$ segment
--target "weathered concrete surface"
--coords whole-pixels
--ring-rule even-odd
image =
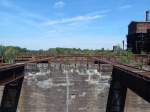
[[[125,112],[150,112],[150,103],[147,102],[140,97],[138,96],[130,90],[128,89],[126,102],[125,107]]]
[[[101,75],[97,70],[97,66],[91,65],[90,65],[88,71],[86,65],[78,65],[77,64],[76,69],[74,65],[62,65],[61,67],[57,64],[52,64],[49,70],[44,72],[43,71],[38,73],[28,73],[24,82],[23,87],[22,94],[23,94],[20,100],[20,109],[24,112],[104,112],[106,107],[107,96],[109,84],[108,85],[107,80],[103,75],[103,79],[101,82]]]
[[[27,74],[24,82],[19,106],[20,112],[105,112],[106,105],[107,101],[108,91],[109,87],[108,80],[110,77],[110,71],[101,73],[97,72],[98,66],[90,65],[88,70],[86,64],[78,65],[75,68],[75,65],[68,65],[64,66],[64,65],[60,66],[59,64],[51,64],[51,66],[45,65],[38,65],[39,70],[34,70],[34,72],[33,73],[29,72]],[[125,111],[126,112],[150,112],[150,104],[146,102],[142,99],[130,91],[128,91],[127,96]],[[41,71],[39,72],[36,71]]]

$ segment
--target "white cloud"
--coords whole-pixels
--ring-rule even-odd
[[[132,5],[128,4],[126,5],[120,6],[119,9],[127,9],[132,8]]]
[[[54,8],[63,8],[65,6],[65,2],[61,1],[59,1],[54,4]]]
[[[106,14],[112,11],[109,9],[105,9],[103,10],[97,11],[89,13],[88,15],[97,15],[102,14]]]
[[[105,15],[95,15],[93,16],[77,16],[69,18],[65,18],[58,20],[49,20],[47,23],[46,21],[46,25],[54,25],[58,24],[71,23],[85,21],[89,21],[99,19],[103,17]]]

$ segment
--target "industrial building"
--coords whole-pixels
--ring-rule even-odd
[[[150,11],[146,11],[146,20],[144,21],[133,21],[129,24],[128,28],[127,43],[127,48],[131,50],[132,50],[132,52],[136,54],[140,54],[142,52],[150,53]]]

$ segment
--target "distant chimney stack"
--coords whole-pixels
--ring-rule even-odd
[[[146,21],[150,21],[150,11],[146,11]]]

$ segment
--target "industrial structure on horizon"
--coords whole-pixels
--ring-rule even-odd
[[[127,43],[127,49],[130,49],[133,53],[138,54],[140,54],[142,52],[150,53],[150,11],[146,11],[146,20],[144,21],[133,21],[129,24],[128,28]]]

